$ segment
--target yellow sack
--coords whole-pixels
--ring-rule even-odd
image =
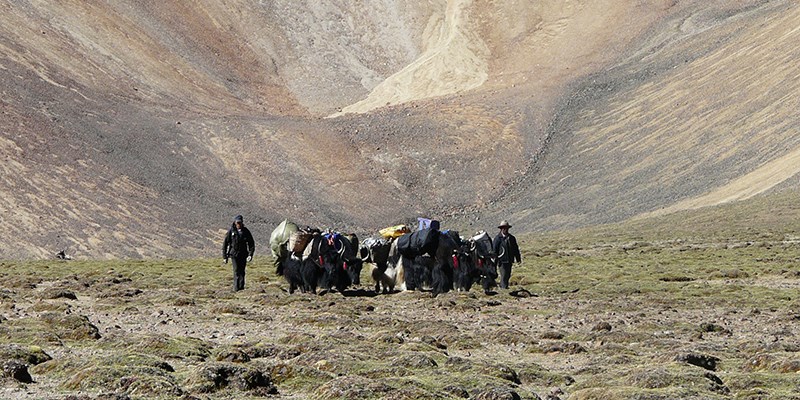
[[[392,226],[380,230],[379,232],[382,237],[387,238],[396,238],[404,235],[411,232],[411,231],[406,225],[402,224],[400,225]]]

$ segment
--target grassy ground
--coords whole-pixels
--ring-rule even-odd
[[[800,315],[800,215],[792,192],[759,198],[741,204],[577,231],[520,236],[524,262],[513,270],[512,289],[488,296],[480,292],[448,293],[432,299],[428,293],[412,292],[375,296],[367,289],[319,296],[286,293],[286,283],[274,276],[267,256],[248,266],[247,290],[231,293],[230,267],[215,260],[63,261],[0,261],[0,359],[6,372],[0,386],[0,398],[165,398],[410,399],[415,398],[550,399],[800,399],[800,333],[796,332]],[[14,360],[27,365],[34,383],[22,383],[7,376]]]

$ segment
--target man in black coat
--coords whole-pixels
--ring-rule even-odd
[[[229,258],[232,258],[233,274],[233,290],[238,291],[244,289],[245,275],[245,269],[247,262],[251,261],[254,253],[254,240],[248,228],[244,227],[242,215],[237,215],[231,227],[225,237],[223,245],[223,255],[224,263],[227,263]]]
[[[502,220],[498,228],[501,230],[493,240],[493,248],[498,257],[498,270],[500,277],[500,289],[508,289],[512,266],[514,262],[521,263],[521,254],[515,237],[508,232],[511,226],[506,220]]]

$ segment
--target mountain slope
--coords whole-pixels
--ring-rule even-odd
[[[578,226],[588,219],[601,222],[614,221],[663,208],[668,211],[718,204],[762,193],[794,177],[798,171],[794,156],[800,147],[800,135],[794,123],[798,118],[797,86],[800,82],[800,68],[792,61],[799,55],[795,44],[800,37],[796,24],[800,11],[793,5],[774,2],[763,6],[724,10],[689,9],[661,23],[662,28],[645,40],[627,62],[587,80],[560,111],[550,139],[552,144],[532,176],[541,192],[519,195],[520,203],[538,205],[518,213],[520,219],[527,214],[546,227]]]
[[[191,5],[150,1],[100,4],[74,1],[22,1],[0,4],[0,72],[2,117],[0,121],[0,230],[16,233],[0,240],[0,257],[47,257],[62,249],[82,257],[179,257],[217,254],[221,236],[233,215],[243,213],[262,250],[272,227],[285,217],[300,223],[373,234],[378,228],[424,215],[441,218],[446,226],[467,231],[491,227],[501,218],[509,218],[521,231],[582,226],[730,201],[796,185],[797,109],[797,3],[790,1],[644,1],[496,2],[487,0],[338,2],[207,0]]]

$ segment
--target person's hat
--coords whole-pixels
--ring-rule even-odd
[[[502,220],[499,225],[498,228],[510,228],[512,227],[508,222],[507,220]]]
[[[234,222],[240,221],[238,222],[243,222],[243,217],[242,215],[238,215],[234,218]]]

